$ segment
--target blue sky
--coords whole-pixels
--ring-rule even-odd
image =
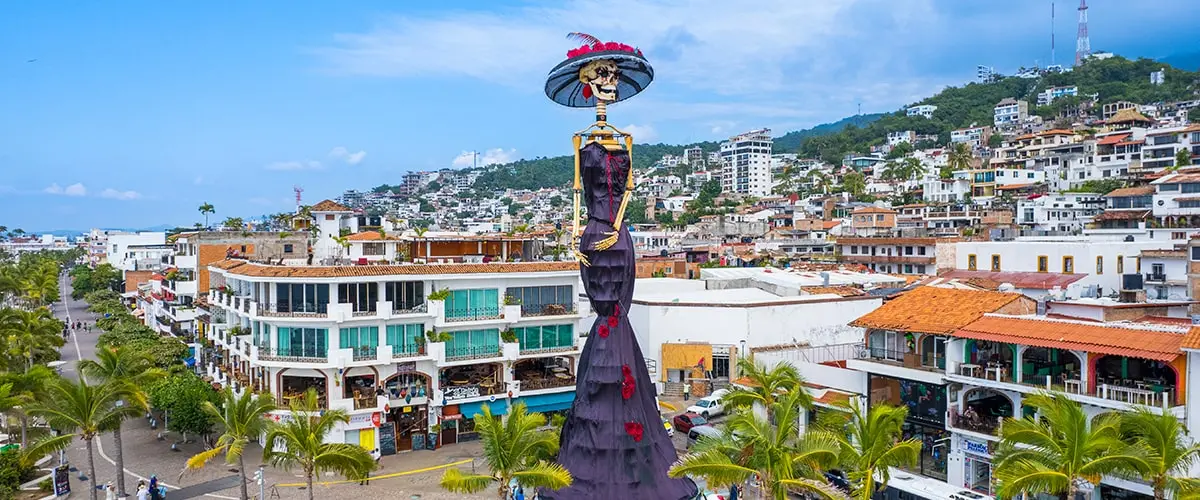
[[[302,185],[307,203],[337,195],[343,190],[398,182],[403,171],[465,165],[463,152],[477,150],[488,161],[569,153],[569,134],[589,122],[588,112],[557,107],[542,95],[542,78],[574,46],[563,37],[572,30],[642,47],[659,78],[643,95],[610,109],[611,120],[634,131],[640,141],[681,142],[716,139],[764,125],[782,133],[855,114],[892,109],[973,77],[975,64],[990,64],[1002,71],[1050,61],[1050,1],[866,0],[764,0],[754,3],[679,0],[511,2],[151,2],[117,2],[4,2],[0,13],[0,224],[32,230],[189,224],[201,220],[196,207],[207,200],[216,206],[216,217],[257,215],[293,209],[292,185]],[[1133,56],[1162,57],[1200,47],[1200,2],[1189,0],[1093,0],[1089,13],[1092,48]],[[1074,53],[1076,2],[1057,1],[1058,63],[1070,63]]]

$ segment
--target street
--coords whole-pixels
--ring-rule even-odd
[[[315,479],[332,483],[327,485],[316,484],[316,498],[336,500],[362,500],[406,498],[431,500],[496,497],[491,489],[475,495],[454,494],[443,491],[438,484],[446,464],[467,462],[457,466],[471,471],[472,461],[481,454],[481,445],[478,441],[450,446],[433,452],[408,452],[382,458],[379,469],[372,476],[385,476],[365,486],[343,480],[341,476],[331,475]],[[151,429],[148,419],[140,418],[124,422],[122,428],[127,491],[132,494],[138,481],[156,474],[162,483],[172,490],[234,475],[237,469],[213,460],[206,468],[180,475],[188,458],[204,450],[202,442],[189,435],[190,442],[183,443],[178,433]],[[96,315],[86,310],[86,302],[71,299],[68,278],[61,278],[62,302],[52,305],[54,315],[69,322],[80,321],[92,324],[91,332],[75,331],[61,350],[62,358],[68,364],[62,368],[63,377],[76,377],[76,360],[93,359],[100,331],[94,326]],[[98,478],[80,481],[78,472],[72,473],[71,489],[82,498],[89,487],[115,480],[116,469],[112,458],[114,446],[111,434],[103,434],[98,440],[95,459]],[[303,477],[296,472],[265,467],[265,498],[296,499],[307,498],[307,493],[296,483],[304,483]],[[76,441],[67,451],[68,460],[73,466],[86,469],[86,449],[82,441]],[[262,448],[252,443],[245,453],[245,460],[251,476],[261,461]],[[235,486],[204,497],[237,500],[239,489]],[[251,497],[257,497],[258,485],[250,484]]]

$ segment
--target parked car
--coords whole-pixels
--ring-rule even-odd
[[[673,437],[675,430],[670,420],[665,417],[661,417],[663,425],[666,431],[667,431],[668,437]]]
[[[697,401],[696,404],[688,407],[686,411],[696,413],[708,419],[720,415],[724,413],[721,398],[723,394],[720,395],[708,396]]]
[[[723,432],[710,425],[698,425],[691,428],[688,432],[687,448],[690,449],[699,441],[705,439],[713,439],[720,438],[723,434]]]
[[[687,432],[696,426],[707,424],[707,419],[696,413],[690,412],[685,412],[674,417],[673,423],[676,430],[682,432]]]

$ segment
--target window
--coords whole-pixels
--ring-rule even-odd
[[[1200,261],[1200,246],[1192,247],[1190,253],[1192,261]]]
[[[419,281],[412,281],[406,282],[403,281],[399,282],[388,282],[384,284],[385,300],[392,303],[393,310],[398,311],[405,311],[414,309],[424,304],[425,300],[424,287],[424,283]]]
[[[1116,258],[1116,270],[1117,274],[1124,274],[1124,261],[1123,256],[1119,255]]]
[[[856,246],[852,246],[851,245],[849,254],[857,254],[858,252],[858,247]]]
[[[1097,256],[1096,259],[1096,274],[1099,275],[1103,274],[1103,257],[1101,256]]]
[[[340,328],[339,348],[352,348],[354,357],[375,357],[378,345],[378,327],[374,326],[365,326],[359,327]]]
[[[369,242],[363,244],[363,255],[367,255],[376,256],[385,255],[385,250],[386,244],[382,242]]]
[[[376,312],[377,308],[378,294],[378,287],[376,283],[343,283],[338,285],[338,299],[339,303],[347,303],[352,305],[352,312]]]
[[[312,313],[323,314],[327,312],[327,306],[329,302],[329,284],[298,284],[278,283],[276,287],[276,308],[279,313]]]
[[[284,244],[283,247],[283,252],[287,254],[290,254],[294,252],[294,249],[293,244]]]
[[[1042,255],[1037,257],[1037,272],[1044,273],[1048,273],[1048,256]]]
[[[1067,274],[1073,274],[1074,270],[1073,261],[1073,256],[1063,256],[1062,259],[1062,273]]]
[[[912,246],[906,246],[905,248],[904,246],[905,255],[913,255],[914,251]]]
[[[419,353],[419,344],[417,339],[424,335],[423,329],[424,325],[420,323],[414,324],[390,325],[386,326],[386,345],[392,346],[394,355],[398,353],[407,354]]]
[[[1152,264],[1151,275],[1157,277],[1161,280],[1165,273],[1165,264],[1157,263]]]
[[[918,255],[922,256],[926,255],[927,249],[927,247],[921,246],[923,247],[918,247]]]
[[[1135,268],[1135,272],[1140,274],[1141,272],[1141,258],[1136,256],[1135,261],[1136,266]]]
[[[445,319],[458,319],[462,320],[492,318],[500,316],[498,289],[471,289],[469,290],[454,290],[445,302]]]
[[[1170,237],[1174,240],[1179,240],[1186,239],[1186,232],[1172,232]]]
[[[244,254],[247,252],[247,246],[245,245],[241,245],[240,248],[241,253]]]
[[[1001,269],[1001,256],[998,254],[992,254],[991,259],[991,272],[999,272]]]
[[[283,356],[317,358],[327,358],[327,341],[328,329],[306,328],[277,327],[277,337],[278,355]]]
[[[967,257],[967,269],[973,271],[977,270],[977,258],[975,254],[969,254]]]
[[[1162,184],[1158,186],[1158,192],[1165,192],[1169,191],[1174,192],[1179,192],[1179,184]]]
[[[915,345],[913,350],[908,349],[910,335],[904,335],[898,332],[882,330],[872,330],[868,338],[868,345],[869,355],[873,358],[900,361],[904,359],[903,354],[915,351]]]
[[[562,325],[547,325],[515,328],[521,351],[532,350],[565,348],[574,346],[574,327],[570,324]]]
[[[884,219],[884,215],[880,214],[875,216],[875,220],[878,221],[883,221]]]
[[[506,290],[506,295],[513,298],[520,303],[523,315],[565,314],[574,311],[574,294],[572,285],[559,285],[555,286],[519,287],[511,287]]]
[[[446,343],[445,354],[448,359],[455,358],[469,358],[488,357],[499,353],[499,329],[485,329],[483,330],[468,330],[451,332],[451,341]]]
[[[325,220],[330,221],[335,220],[335,216],[332,214],[326,214],[325,216]]]

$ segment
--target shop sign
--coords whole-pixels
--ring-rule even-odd
[[[969,440],[964,440],[965,446],[965,450],[970,453],[978,455],[986,456],[990,456],[988,447],[986,443],[981,443]]]
[[[443,419],[445,421],[452,421],[459,420],[463,418],[463,416],[461,413],[459,414],[444,416]]]
[[[413,407],[409,406],[406,406],[402,408],[402,413],[410,413],[413,411]]]
[[[377,412],[371,414],[371,422],[374,427],[378,428],[381,424],[381,414]]]
[[[371,413],[369,414],[363,414],[351,415],[348,424],[348,428],[364,428],[372,426],[377,426],[374,421],[378,418],[378,413]]]
[[[401,362],[396,365],[396,373],[399,374],[415,373],[417,370],[415,361],[411,361],[407,362]]]
[[[445,389],[444,394],[444,398],[448,400],[453,400],[477,397],[480,396],[479,386],[455,386]]]

